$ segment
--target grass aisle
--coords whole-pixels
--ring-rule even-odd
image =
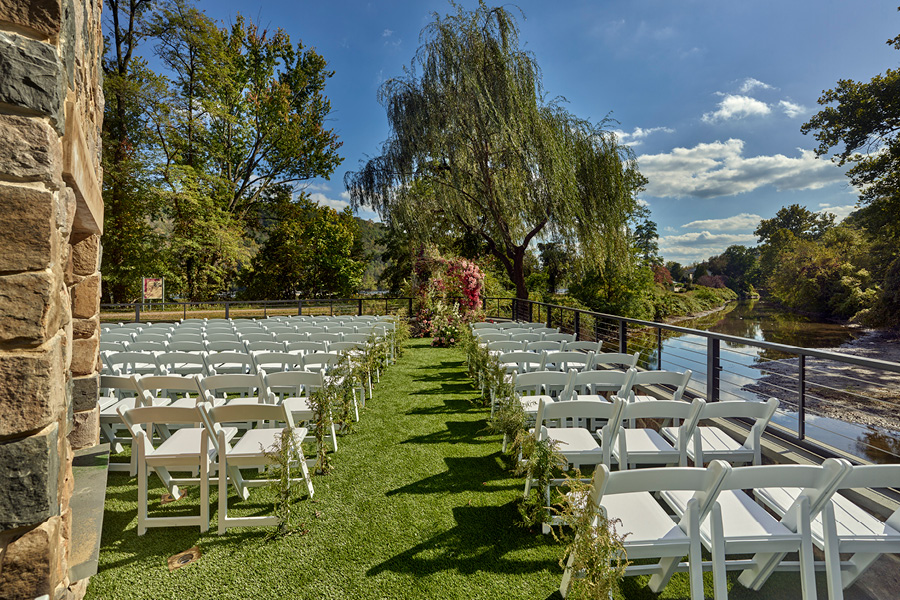
[[[239,528],[217,537],[214,522],[209,533],[201,535],[197,528],[151,529],[139,539],[136,534],[136,482],[122,473],[110,473],[99,572],[91,581],[87,598],[311,598],[548,598],[558,586],[561,571],[557,564],[560,547],[550,536],[536,535],[521,528],[515,502],[522,490],[522,480],[509,476],[499,455],[500,437],[484,433],[488,411],[471,404],[476,394],[464,372],[463,355],[459,350],[430,348],[424,340],[413,340],[405,356],[384,375],[354,432],[339,439],[340,449],[334,456],[335,471],[327,477],[315,477],[316,501],[302,500],[297,507],[308,533],[265,542],[265,528]],[[163,487],[151,477],[151,513],[196,510],[197,489],[192,487],[178,508],[157,506]],[[204,554],[197,563],[169,573],[166,558],[197,544]],[[256,489],[248,502],[232,502],[236,510],[245,507],[246,514],[266,514],[269,490]],[[217,490],[213,486],[210,499],[214,510]]]

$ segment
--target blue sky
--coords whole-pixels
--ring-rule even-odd
[[[554,2],[522,1],[521,40],[540,65],[547,95],[566,97],[571,113],[598,121],[608,114],[619,122],[615,127],[637,154],[641,170],[651,180],[641,199],[648,204],[659,227],[661,255],[686,264],[719,253],[732,243],[756,244],[752,233],[760,218],[771,218],[781,206],[797,203],[815,211],[828,209],[841,218],[851,210],[857,197],[839,168],[813,156],[814,138],[800,134],[800,126],[816,111],[818,96],[841,79],[865,80],[897,65],[899,54],[884,43],[900,32],[897,1],[864,0],[677,0],[598,1],[574,0]],[[339,208],[346,205],[343,174],[377,152],[389,133],[384,110],[377,102],[377,89],[385,79],[400,75],[419,47],[419,34],[434,12],[448,13],[449,3],[435,0],[355,2],[337,0],[244,2],[200,0],[199,5],[212,18],[229,23],[239,11],[266,28],[283,28],[294,40],[316,48],[336,73],[325,88],[333,108],[330,123],[342,140],[344,161],[329,181],[316,180],[307,189],[317,201]],[[464,0],[461,5],[472,8],[477,2]]]

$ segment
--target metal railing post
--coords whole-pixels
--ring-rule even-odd
[[[657,370],[662,370],[662,348],[663,350],[662,341],[662,328],[657,326],[657,349],[658,355],[657,366]]]
[[[230,302],[226,302],[225,305],[225,318],[228,319],[230,318]]]
[[[183,320],[186,320],[186,309],[187,305],[185,302],[183,305]]]
[[[550,305],[546,306],[547,314],[547,320],[546,324],[547,328],[552,328],[552,311]]]
[[[627,323],[624,321],[619,321],[618,336],[619,348],[619,352],[624,354],[627,353],[628,342],[627,337]]]
[[[409,299],[409,303],[408,318],[412,318],[413,316],[413,299],[411,296]]]
[[[302,299],[301,301],[298,297],[298,309],[297,316],[301,316],[302,314]]]
[[[362,298],[359,298],[358,303],[358,316],[362,316],[363,314],[363,302]]]
[[[533,322],[534,303],[533,302],[529,302],[528,307],[528,318],[529,322]]]
[[[135,310],[135,322],[137,323],[141,323],[140,319],[141,307],[140,303],[135,302],[134,306]]]
[[[574,318],[575,326],[574,324],[575,330],[575,341],[581,341],[580,330],[580,317],[581,313],[577,311],[575,313],[575,320]]]
[[[799,371],[798,386],[798,437],[801,441],[805,439],[805,405],[806,385],[805,378],[806,356],[800,353],[798,367]]]
[[[707,402],[715,402],[719,401],[720,382],[720,340],[716,338],[707,338]]]

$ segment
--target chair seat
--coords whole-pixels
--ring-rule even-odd
[[[764,542],[768,550],[775,552],[795,550],[799,545],[800,535],[791,531],[776,519],[742,490],[724,490],[719,494],[717,501],[721,508],[723,529],[726,545],[725,554],[740,553],[746,551],[755,552],[759,547]],[[688,501],[692,496],[693,492],[675,491],[664,491],[660,496],[679,514],[683,514]],[[700,530],[704,545],[709,549],[711,537],[711,520],[709,517],[701,523]],[[745,543],[749,544],[752,550],[740,547]]]
[[[258,458],[275,446],[284,430],[280,428],[260,428],[248,430],[243,436],[227,453],[227,459],[229,463],[244,458]],[[299,445],[305,438],[308,432],[307,428],[301,427],[295,427],[293,431],[295,442]]]
[[[670,444],[655,430],[643,428],[627,429],[620,432],[618,436],[624,436],[627,449],[629,463],[647,462],[658,463],[678,462],[680,457],[678,451]],[[619,458],[618,445],[612,448],[614,457]]]
[[[694,434],[700,436],[704,462],[719,459],[734,462],[752,462],[754,457],[754,451],[741,445],[739,442],[717,427],[697,427]],[[663,427],[662,432],[663,436],[674,443],[677,442],[679,427]],[[693,443],[687,443],[687,454],[691,460],[695,459]]]
[[[557,447],[559,451],[569,462],[581,464],[594,464],[583,460],[587,458],[596,459],[599,463],[602,459],[602,455],[600,445],[588,429],[573,427],[565,428],[547,428],[548,435],[551,440],[557,442]]]
[[[305,397],[288,397],[281,402],[292,415],[295,421],[302,421],[314,418],[314,411],[310,403],[309,398]]]
[[[147,463],[152,466],[159,465],[170,466],[176,464],[186,464],[187,460],[195,463],[199,460],[202,438],[206,433],[203,427],[184,427],[176,430],[154,450],[152,454],[147,456]],[[236,427],[225,427],[224,431],[228,440],[232,439],[238,431]],[[211,442],[208,446],[208,453],[211,459],[215,456],[216,452]]]
[[[858,550],[848,550],[843,548],[845,544],[891,543],[894,548],[884,548],[884,552],[897,552],[900,545],[900,532],[872,515],[841,494],[835,494],[832,498],[835,516],[836,532],[842,543],[842,552],[852,552]],[[765,488],[756,491],[757,497],[777,514],[782,515],[788,510],[800,492],[800,488]],[[820,548],[824,548],[824,539],[822,515],[820,514],[814,520],[811,527],[813,542]]]
[[[630,558],[659,557],[661,546],[674,546],[673,551],[680,556],[688,552],[689,538],[649,492],[634,492],[604,496],[600,503],[610,520],[619,519],[622,523],[616,525],[618,533],[628,533],[624,543]]]

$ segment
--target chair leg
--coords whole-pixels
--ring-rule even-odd
[[[850,565],[849,569],[843,570],[841,575],[843,588],[845,589],[852,585],[867,568],[880,557],[880,554],[856,553],[849,559]]]
[[[144,457],[139,457],[138,468],[138,536],[143,536],[146,532],[146,525],[148,509],[148,479],[147,466],[144,460],[141,459]]]
[[[715,600],[727,600],[728,596],[727,586],[725,542],[722,519],[721,507],[716,503],[712,508],[711,523],[711,547],[714,584],[714,596]]]
[[[333,444],[333,448],[334,452],[337,452],[338,445],[337,441],[336,432],[336,428],[333,421],[332,422],[330,426],[331,430],[331,435]]]
[[[843,600],[843,595],[841,577],[841,568],[839,552],[839,540],[837,536],[834,515],[834,504],[828,501],[822,514],[827,589],[829,600]]]
[[[227,498],[228,492],[228,471],[224,454],[219,456],[218,481],[218,535],[224,534],[227,530],[227,508],[228,502]]]
[[[200,528],[202,534],[209,530],[209,462],[208,454],[204,448],[201,456],[200,475]],[[203,446],[207,445],[204,442]]]
[[[560,594],[563,599],[567,598],[570,583],[573,576],[573,567],[575,559],[575,555],[574,552],[569,555],[559,589]]]
[[[298,444],[296,448],[297,458],[300,464],[300,468],[306,483],[307,488],[310,500],[314,495],[314,491],[308,467],[302,449]]]
[[[807,514],[805,519],[798,524],[798,529],[802,536],[800,549],[799,553],[800,557],[801,581],[802,594],[803,600],[816,600],[817,595],[816,588],[814,560],[810,529],[810,521]]]

